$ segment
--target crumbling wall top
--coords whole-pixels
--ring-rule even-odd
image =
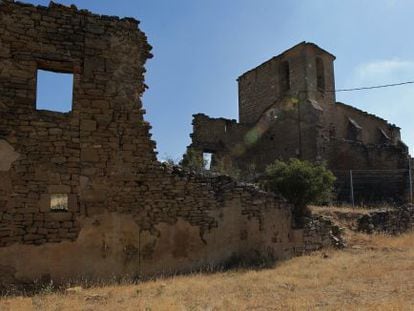
[[[11,5],[17,6],[21,8],[33,9],[42,10],[56,11],[60,11],[68,13],[74,13],[83,15],[92,18],[103,21],[110,22],[118,22],[118,25],[121,25],[127,28],[137,28],[140,22],[140,21],[130,17],[121,18],[117,16],[102,15],[93,13],[88,10],[84,9],[78,9],[77,6],[73,5],[68,6],[51,1],[48,6],[36,5],[25,3],[20,1],[10,0],[0,0],[0,6],[7,6],[11,7]]]
[[[230,123],[232,123],[236,124],[237,122],[237,120],[235,119],[229,119],[221,117],[217,118],[213,118],[203,113],[196,113],[198,114],[193,114],[193,122],[196,120],[200,120],[202,119],[214,121],[222,121]]]
[[[268,65],[274,61],[280,59],[282,59],[287,56],[293,51],[307,47],[312,47],[318,50],[319,50],[325,54],[330,56],[334,61],[336,58],[334,55],[327,51],[323,49],[314,43],[304,41],[300,43],[269,59],[254,68],[251,69],[247,71],[238,77],[237,80],[238,81],[249,75],[249,73],[253,72],[259,69]]]
[[[346,110],[351,110],[356,112],[359,113],[365,117],[373,119],[384,122],[393,129],[400,130],[400,127],[399,127],[394,124],[389,123],[388,121],[376,115],[357,108],[353,106],[351,106],[341,102],[336,102],[335,104]]]

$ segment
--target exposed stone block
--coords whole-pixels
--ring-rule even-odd
[[[95,131],[97,125],[95,120],[81,120],[81,125],[80,127],[81,131]]]
[[[73,217],[72,213],[68,212],[50,212],[52,213],[48,213],[45,217],[45,221],[58,222],[64,222],[69,221],[73,219]],[[59,226],[60,228],[60,225]]]
[[[0,172],[2,172],[10,170],[11,166],[19,157],[19,153],[15,152],[14,148],[5,140],[0,139]]]
[[[81,161],[90,162],[99,162],[100,159],[99,156],[97,149],[93,148],[82,148],[81,151]]]
[[[48,190],[49,194],[66,194],[71,192],[71,186],[67,185],[63,185],[62,184],[58,185],[50,185],[48,186]]]

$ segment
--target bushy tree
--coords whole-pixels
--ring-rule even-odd
[[[166,164],[170,166],[178,165],[177,164],[178,161],[176,160],[171,156],[166,154],[164,157],[164,160],[163,158],[162,163]]]
[[[303,226],[303,217],[309,213],[307,205],[311,203],[318,203],[324,201],[328,201],[332,195],[334,183],[336,179],[332,172],[323,165],[313,164],[307,161],[302,161],[298,159],[291,159],[287,162],[277,161],[267,167],[264,182],[266,190],[280,194],[294,205],[294,215],[296,226]]]
[[[211,170],[216,173],[229,176],[233,178],[233,179],[240,180],[241,171],[230,162],[226,162],[224,158],[215,158]]]
[[[202,153],[198,152],[192,148],[188,148],[186,153],[183,157],[179,164],[184,168],[198,172],[201,172],[205,170],[205,165],[206,167],[207,162],[203,157]]]

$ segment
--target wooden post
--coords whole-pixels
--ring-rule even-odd
[[[409,181],[410,189],[409,187],[410,195],[410,202],[412,205],[413,201],[413,182],[412,169],[411,164],[412,160],[410,156],[409,157]]]
[[[352,206],[355,207],[354,195],[353,182],[353,173],[351,169],[350,172],[350,182],[351,198]]]

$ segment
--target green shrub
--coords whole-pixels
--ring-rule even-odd
[[[184,168],[190,170],[198,172],[202,172],[205,171],[205,167],[207,163],[207,162],[203,157],[202,153],[195,150],[191,148],[189,148],[186,153],[183,157],[179,164]]]
[[[178,161],[173,158],[173,157],[169,155],[165,155],[163,161],[162,159],[162,163],[166,164],[170,166],[174,166],[178,164],[177,163]]]
[[[240,180],[241,171],[230,162],[226,162],[224,158],[216,158],[215,156],[214,161],[211,170],[213,172],[224,175],[229,176],[236,180]]]
[[[296,225],[301,226],[303,221],[303,217],[310,213],[306,206],[311,203],[317,203],[329,201],[332,195],[335,177],[324,165],[313,164],[307,161],[302,161],[298,159],[291,159],[287,162],[277,161],[267,167],[264,182],[265,189],[282,195],[285,198],[294,205],[294,216]]]

